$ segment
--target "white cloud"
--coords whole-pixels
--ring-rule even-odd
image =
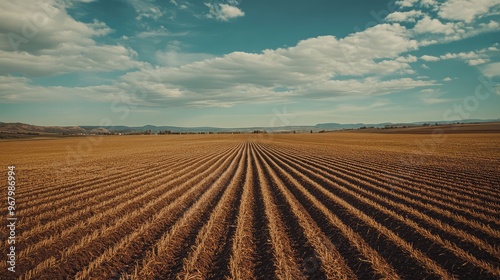
[[[275,92],[272,87],[265,87],[254,84],[234,84],[225,90],[221,89],[207,89],[197,92],[152,79],[148,80],[148,74],[142,72],[142,80],[123,79],[115,84],[108,85],[81,87],[46,87],[33,85],[29,79],[6,76],[0,76],[0,100],[5,103],[9,103],[25,101],[72,100],[90,100],[104,102],[122,101],[134,106],[197,107],[231,107],[238,103],[257,103],[278,101],[282,102],[287,99],[304,97],[311,98],[327,99],[342,96],[348,97],[377,96],[389,94],[414,88],[435,85],[435,81],[424,81],[405,78],[382,81],[376,78],[320,81],[316,83],[296,85],[285,92]]]
[[[411,7],[415,5],[418,1],[419,0],[401,0],[394,2],[401,7]]]
[[[416,57],[412,55],[409,55],[405,57],[401,56],[396,59],[397,60],[395,61],[408,63],[415,62],[418,60],[417,57]]]
[[[359,106],[361,105],[340,105],[336,107],[334,111],[337,112],[362,112],[367,110],[374,109],[378,108],[383,107],[389,104],[390,103],[384,102],[376,102],[369,105]]]
[[[384,24],[338,39],[332,36],[323,36],[300,41],[296,46],[264,51],[260,53],[235,52],[222,56],[189,63],[180,62],[176,59],[197,60],[197,55],[182,54],[179,47],[173,46],[163,52],[156,53],[158,58],[170,66],[129,73],[122,78],[121,83],[128,86],[122,88],[125,92],[131,88],[141,87],[139,82],[150,76],[156,77],[151,83],[165,84],[167,88],[156,88],[149,86],[148,101],[163,104],[183,104],[187,106],[214,106],[218,104],[224,106],[244,101],[263,102],[306,96],[310,98],[329,98],[341,95],[382,95],[422,86],[433,85],[434,81],[415,80],[408,78],[386,80],[379,78],[388,75],[414,73],[409,64],[417,61],[417,57],[410,55],[401,56],[400,54],[416,48],[417,42],[410,39],[406,28],[397,24]],[[341,76],[358,76],[358,79],[342,79]],[[179,95],[172,97],[170,92],[177,88]]]
[[[490,61],[488,57],[484,54],[482,54],[480,50],[476,52],[470,51],[471,52],[450,53],[445,54],[440,56],[440,59],[459,59],[467,63],[472,66],[473,66],[485,63]]]
[[[459,24],[457,23],[447,22],[449,23],[444,24],[440,21],[437,19],[431,19],[430,17],[426,16],[424,18],[417,22],[417,23],[413,29],[415,31],[418,33],[435,33],[452,34],[456,32],[459,28]]]
[[[445,82],[448,82],[453,80],[457,78],[446,77],[442,80]]]
[[[418,18],[420,17],[424,14],[421,11],[417,10],[410,10],[412,11],[401,12],[397,11],[390,14],[386,17],[387,20],[391,22],[415,22],[417,17]]]
[[[5,75],[11,73],[22,73],[29,76],[41,76],[59,74],[71,72],[98,72],[120,70],[124,70],[136,67],[140,67],[143,63],[136,62],[131,59],[137,52],[119,45],[115,46],[98,46],[94,45],[88,46],[81,46],[69,43],[63,44],[54,49],[46,50],[41,51],[39,55],[35,55],[25,52],[7,52],[0,50],[0,75]]]
[[[424,55],[419,58],[425,61],[429,61],[432,62],[439,61],[440,59],[439,57],[427,55]]]
[[[29,0],[15,5],[7,4],[10,2],[0,1],[0,27],[0,49],[8,51],[19,51],[36,52],[42,49],[47,49],[56,47],[62,43],[73,42],[79,44],[90,44],[94,43],[92,37],[99,37],[109,34],[112,30],[104,23],[97,21],[86,23],[76,21],[67,14],[64,8],[56,5],[55,1],[47,2],[43,4],[35,0]],[[43,9],[38,5],[45,5]]]
[[[61,8],[55,16],[40,31],[43,36],[36,36],[27,44],[20,44],[21,52],[11,52],[4,41],[0,43],[0,76],[16,72],[34,76],[72,72],[87,72],[121,70],[137,67],[143,69],[125,75],[114,84],[100,87],[67,88],[55,87],[42,88],[31,85],[31,81],[5,76],[1,76],[11,87],[3,86],[2,98],[14,100],[21,97],[14,90],[28,92],[30,97],[36,96],[37,91],[46,93],[49,89],[55,94],[71,93],[96,99],[117,95],[125,95],[137,89],[148,93],[148,102],[172,106],[205,107],[229,107],[241,102],[255,101],[259,102],[306,96],[312,98],[325,98],[348,95],[367,96],[388,94],[421,87],[437,85],[435,81],[391,77],[395,75],[414,73],[410,65],[419,60],[426,63],[449,59],[459,59],[474,67],[478,65],[485,75],[498,75],[498,66],[491,62],[486,52],[498,50],[495,46],[480,51],[455,53],[447,53],[441,56],[423,55],[418,58],[407,53],[418,48],[423,43],[413,39],[418,36],[436,36],[434,43],[465,37],[479,30],[494,30],[499,28],[498,22],[492,21],[476,24],[476,30],[464,23],[433,19],[419,11],[395,12],[387,16],[387,20],[394,22],[417,22],[411,31],[399,24],[381,24],[342,38],[322,36],[301,41],[296,46],[254,53],[234,52],[217,58],[203,53],[188,53],[182,48],[174,44],[154,53],[159,67],[149,68],[133,59],[137,55],[134,50],[118,45],[100,45],[95,42],[95,37],[108,35],[112,30],[102,22],[83,23],[74,20]],[[227,21],[244,15],[235,2],[225,4],[206,4],[210,9],[209,17],[221,21]],[[138,39],[171,35],[164,27],[154,30],[148,30],[137,34]],[[430,90],[422,90],[422,94],[435,94],[421,99],[426,105],[449,101]],[[12,17],[6,14],[7,19],[0,18],[0,24],[9,28]],[[418,1],[399,1],[402,7],[410,7]],[[152,81],[143,82],[144,77],[150,75],[155,77]],[[422,1],[421,5],[432,5],[435,1]],[[425,63],[421,68],[430,69]],[[0,2],[0,17],[3,12]],[[451,81],[449,76],[442,81]],[[286,87],[286,91],[277,90]],[[153,8],[151,19],[155,13]]]
[[[434,18],[434,19],[426,15],[416,23],[412,30],[414,33],[414,38],[418,40],[420,46],[427,46],[429,45],[447,43],[457,41],[469,38],[485,33],[492,32],[496,32],[500,30],[500,25],[498,22],[491,20],[489,22],[479,23],[470,23],[459,21],[448,22]]]
[[[479,58],[477,59],[472,59],[467,62],[469,65],[474,66],[486,63],[490,61],[489,59],[485,59]]]
[[[31,80],[23,77],[0,76],[0,99],[3,102],[9,102],[18,101],[17,95],[21,94],[25,95],[27,92],[27,88],[26,84]]]
[[[500,23],[499,23],[495,21],[491,20],[490,22],[486,23],[480,23],[479,26],[485,29],[491,30],[495,30],[499,29],[500,25]]]
[[[449,0],[440,6],[438,14],[441,18],[451,20],[458,20],[462,21],[469,22],[473,21],[476,17],[480,17],[483,15],[488,14],[489,11],[500,4],[497,0]]]
[[[138,33],[137,36],[137,37],[142,39],[144,38],[157,37],[161,37],[173,35],[162,25],[158,28],[153,30],[143,31]]]
[[[157,51],[155,54],[158,65],[165,66],[175,67],[188,64],[197,61],[208,59],[213,57],[213,55],[205,53],[191,53],[182,51],[183,44],[177,40],[170,42],[165,51]]]
[[[127,0],[130,4],[135,10],[137,14],[137,15],[136,19],[140,20],[145,19],[152,19],[157,20],[162,17],[164,13],[160,8],[149,1],[141,0]]]
[[[452,100],[450,99],[440,98],[444,94],[443,93],[437,90],[433,89],[425,89],[420,91],[421,92],[420,96],[420,100],[426,104],[430,105],[435,104],[450,102]]]
[[[168,75],[169,79],[174,80],[185,72],[185,77],[192,77],[199,78],[199,75],[214,77],[207,79],[209,83],[235,83],[241,83],[237,77],[266,86],[272,86],[276,84],[292,84],[313,81],[317,79],[330,78],[340,75],[391,74],[410,68],[407,63],[416,59],[410,55],[405,58],[398,58],[399,53],[416,48],[416,42],[407,38],[406,29],[398,24],[394,25],[380,25],[352,35],[342,39],[337,39],[332,36],[323,36],[300,41],[296,46],[284,49],[266,50],[259,54],[252,53],[236,52],[220,57],[206,60],[184,66],[178,69],[163,69]]]
[[[322,36],[301,41],[292,47],[267,50],[257,53],[235,52],[218,57],[202,53],[188,53],[176,42],[155,53],[157,67],[135,61],[136,51],[120,45],[99,45],[94,39],[114,32],[105,24],[98,21],[90,23],[79,22],[70,17],[62,7],[53,7],[54,13],[28,42],[19,45],[21,52],[13,52],[8,40],[0,40],[0,100],[5,101],[60,99],[74,96],[96,100],[115,100],[119,98],[133,98],[130,94],[143,94],[145,99],[142,105],[200,107],[230,107],[242,102],[259,102],[280,101],[303,97],[322,99],[353,96],[377,96],[438,85],[436,81],[424,76],[415,79],[404,76],[395,76],[415,73],[410,65],[420,59],[427,63],[448,59],[459,59],[478,68],[488,77],[500,75],[499,63],[490,63],[486,52],[499,50],[496,46],[476,52],[448,53],[440,56],[423,55],[418,58],[407,53],[417,49],[421,45],[459,39],[499,28],[499,23],[494,21],[471,25],[465,23],[434,19],[417,10],[390,13],[386,19],[392,22],[417,22],[411,31],[397,23],[378,25],[342,38],[331,36]],[[135,67],[141,69],[127,74],[108,85],[81,87],[48,87],[36,86],[27,78],[5,76],[14,72],[35,76],[74,72],[93,72],[131,69]],[[7,39],[8,31],[21,33],[22,17],[35,11],[21,3],[19,8],[0,2],[0,39]],[[246,15],[237,6],[239,2],[232,0],[222,4],[205,4],[210,10],[208,17],[221,21],[225,21]],[[130,0],[135,5],[140,19],[159,19],[165,12],[141,3],[137,0]],[[432,89],[423,89],[421,100],[427,104],[434,104],[449,101]],[[164,27],[137,33],[138,39],[172,35]],[[401,7],[411,7],[416,4],[416,0],[397,1]],[[421,0],[421,6],[438,5],[432,0]],[[426,43],[418,42],[417,36],[429,38]],[[425,63],[421,68],[430,69]],[[443,82],[452,81],[448,76]]]
[[[0,100],[5,103],[12,103],[26,101],[32,102],[52,100],[57,100],[59,101],[81,99],[104,101],[111,101],[116,99],[119,90],[113,86],[101,85],[103,86],[75,87],[71,87],[51,86],[47,87],[43,86],[33,85],[30,79],[22,77],[0,76]]]
[[[223,18],[227,18],[227,19],[239,17],[244,16],[245,14],[242,10],[234,6],[233,6],[226,4],[219,4],[220,9],[221,7],[221,12],[223,16]]]
[[[490,61],[488,54],[488,52],[495,51],[494,47],[489,47],[481,50],[465,52],[453,53],[447,53],[443,55],[437,56],[424,55],[420,57],[420,59],[426,61],[430,62],[434,62],[442,60],[457,59],[461,60],[472,66],[474,66],[486,63]]]
[[[365,56],[376,58],[387,57],[396,57],[402,52],[417,49],[418,45],[417,41],[410,38],[410,34],[406,28],[398,24],[381,24],[373,27],[369,28],[364,31],[352,34],[342,39],[337,43],[344,55],[343,56],[348,58],[352,57],[353,58]],[[306,40],[313,43],[313,39],[312,41]],[[329,47],[334,47],[330,45]]]
[[[423,80],[416,80],[409,78],[404,78],[388,80],[383,80],[370,77],[371,78],[360,79],[338,80],[332,80],[315,83],[300,89],[297,93],[308,97],[325,98],[337,96],[380,96],[415,88],[435,85],[435,81]]]
[[[427,26],[423,22],[423,25],[419,27],[422,32],[426,29],[428,29],[428,33],[421,33],[414,30],[419,39],[419,45],[423,46],[446,43],[466,39],[485,33],[498,31],[500,26],[497,22],[491,21],[489,23],[473,24],[467,24],[463,22],[449,22],[445,24],[434,22],[435,25],[431,23]]]
[[[98,21],[87,23],[77,21],[68,15],[64,6],[52,1],[43,2],[31,0],[19,2],[14,5],[7,1],[0,2],[0,50],[0,75],[11,73],[19,73],[27,75],[40,76],[71,72],[93,72],[119,70],[124,70],[143,65],[141,63],[134,61],[135,51],[120,45],[98,45],[93,38],[109,34],[112,30],[103,23]]]
[[[219,5],[209,3],[205,3],[205,5],[209,8],[209,12],[207,15],[208,18],[212,18],[217,20],[226,22],[230,20],[231,19],[244,16],[245,14],[242,10],[235,6],[234,6],[227,4],[217,4]]]
[[[482,73],[487,77],[500,77],[500,62],[494,62],[482,66],[479,68]]]
[[[130,72],[109,86],[80,88],[65,88],[64,90],[73,94],[85,94],[89,99],[93,96],[100,100],[106,96],[139,94],[147,96],[145,104],[159,104],[163,106],[230,106],[242,102],[265,102],[303,97],[314,98],[332,98],[338,96],[359,96],[382,95],[435,84],[432,80],[416,80],[405,77],[386,79],[387,75],[394,75],[414,73],[409,64],[417,61],[416,56],[400,54],[417,49],[417,42],[411,39],[408,30],[399,24],[382,24],[340,39],[330,36],[323,36],[300,41],[296,46],[271,50],[265,50],[259,53],[234,52],[223,56],[205,59],[202,54],[190,54],[182,53],[183,46],[174,42],[163,51],[157,52],[157,60],[167,65],[163,67],[150,67],[144,64],[140,71]],[[127,48],[113,50],[113,54],[101,51],[99,57],[92,58],[98,61],[105,60],[120,52],[125,57],[129,56]],[[64,67],[77,67],[78,61],[73,65],[50,60],[42,67],[54,67],[64,65],[59,71],[74,71],[74,68],[64,70]],[[42,53],[48,57],[54,56],[56,51],[46,50]],[[58,49],[60,53],[71,52],[72,47]],[[17,87],[30,87],[29,82],[24,81]],[[33,57],[25,57],[25,61],[29,66]],[[78,47],[78,52],[86,51]],[[58,89],[53,92],[60,92],[64,89]],[[32,94],[35,90],[26,90]]]

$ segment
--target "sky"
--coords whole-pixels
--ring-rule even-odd
[[[301,125],[314,125],[320,123],[368,123],[430,121],[451,121],[467,119],[500,119],[500,0],[400,0],[392,1],[370,0],[272,0],[223,0],[219,1],[171,0],[8,0],[0,2],[0,122],[20,122],[38,125],[91,125],[98,126],[127,125],[131,126],[152,125],[235,127]]]

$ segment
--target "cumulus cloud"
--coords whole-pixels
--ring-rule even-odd
[[[406,90],[437,85],[436,81],[425,78],[408,78],[407,74],[415,74],[411,65],[419,60],[429,63],[447,59],[459,59],[473,66],[479,66],[486,76],[498,75],[498,65],[490,61],[485,51],[454,53],[449,53],[439,56],[423,55],[418,58],[407,53],[423,45],[455,40],[490,30],[498,30],[499,24],[493,21],[473,25],[463,22],[448,21],[452,16],[445,4],[438,6],[434,0],[421,0],[420,7],[434,6],[439,7],[439,18],[433,18],[419,10],[391,12],[385,19],[391,23],[380,24],[341,38],[330,36],[321,36],[304,40],[291,47],[265,50],[257,53],[235,52],[217,57],[202,53],[188,53],[175,42],[155,53],[157,67],[135,61],[137,54],[134,50],[120,45],[99,45],[94,39],[114,32],[105,24],[98,21],[87,23],[76,21],[66,13],[64,6],[50,5],[46,7],[52,12],[27,43],[18,43],[19,52],[13,51],[7,35],[14,32],[22,35],[22,19],[41,9],[30,9],[29,5],[20,4],[15,6],[4,2],[0,4],[0,36],[7,40],[0,40],[0,80],[10,85],[2,85],[0,97],[4,100],[14,101],[24,97],[34,98],[50,91],[52,96],[70,93],[85,98],[104,100],[136,94],[147,96],[143,104],[167,106],[210,107],[229,107],[241,102],[264,102],[304,97],[321,99],[342,96],[369,96],[389,94]],[[29,79],[6,76],[14,72],[35,76],[75,72],[93,72],[131,69],[135,67],[140,70],[127,73],[110,85],[86,87],[40,87],[33,85]],[[206,17],[225,22],[245,15],[235,0],[231,0],[221,4],[204,4],[210,9]],[[139,19],[160,19],[164,12],[156,9],[147,1],[129,0],[137,11]],[[152,29],[136,34],[140,39],[170,35],[166,28]],[[423,102],[430,104],[446,102],[433,91]],[[400,7],[409,8],[418,4],[418,0],[403,0],[397,2]],[[398,22],[408,23],[415,22],[414,28],[408,29]],[[472,19],[479,17],[486,12],[475,12]],[[425,63],[421,68],[430,69]],[[430,90],[420,93],[430,94]]]
[[[448,0],[440,6],[438,14],[441,18],[451,20],[458,20],[468,22],[472,21],[476,18],[484,15],[494,8],[497,8],[500,4],[497,0]]]
[[[465,62],[471,66],[474,66],[486,63],[490,61],[489,56],[491,52],[498,51],[495,46],[486,48],[475,51],[464,52],[454,53],[448,53],[438,56],[424,55],[420,57],[420,59],[426,61],[430,62],[434,62],[442,60],[456,59],[461,60]]]
[[[245,14],[242,10],[237,7],[233,5],[225,4],[221,3],[219,4],[205,3],[205,5],[209,8],[209,12],[207,15],[208,18],[212,18],[217,20],[226,22],[230,20],[231,19],[244,16]]]
[[[388,80],[377,78],[387,75],[414,73],[409,64],[417,61],[417,57],[410,55],[403,56],[399,54],[417,48],[417,43],[409,38],[406,28],[397,24],[385,24],[376,26],[340,39],[332,36],[322,36],[301,41],[296,46],[271,50],[265,50],[260,53],[235,52],[219,57],[211,58],[185,64],[176,62],[176,47],[158,54],[159,57],[166,58],[168,66],[129,73],[122,77],[121,83],[134,87],[148,77],[156,77],[149,83],[165,85],[164,88],[149,87],[148,100],[165,104],[177,104],[184,99],[184,105],[211,106],[218,104],[222,106],[245,101],[262,102],[296,97],[323,98],[349,94],[374,95],[385,94],[422,86],[435,84],[434,82],[404,78]],[[358,79],[346,79],[342,76],[358,76]],[[178,94],[172,97],[172,89],[178,89]],[[178,68],[171,66],[179,64]]]
[[[473,66],[489,62],[489,58],[487,58],[484,54],[480,54],[480,51],[476,52],[470,51],[471,52],[450,53],[445,54],[440,56],[440,59],[459,59],[467,63],[472,66]]]
[[[446,43],[465,39],[489,32],[494,32],[499,30],[500,26],[498,22],[491,20],[489,22],[477,23],[468,23],[460,21],[445,22],[436,18],[432,18],[426,15],[416,23],[412,30],[414,33],[415,38],[419,40],[419,45],[424,46],[442,43]]]
[[[179,45],[173,44],[165,50],[157,53],[157,59],[166,65],[162,67],[151,67],[146,65],[139,71],[127,73],[113,84],[105,87],[67,88],[67,92],[84,92],[89,98],[94,95],[99,97],[113,95],[125,96],[132,95],[146,96],[144,104],[155,104],[163,106],[226,107],[242,102],[265,102],[305,97],[310,98],[330,98],[338,96],[361,96],[382,95],[435,84],[433,80],[423,80],[394,76],[414,73],[409,64],[417,61],[416,56],[400,54],[417,48],[417,42],[411,39],[408,30],[399,24],[381,24],[339,39],[332,36],[322,36],[301,41],[293,47],[265,50],[259,53],[234,52],[220,57],[206,58],[183,54]],[[20,84],[29,85],[28,80]],[[391,79],[383,78],[390,75]]]
[[[424,15],[423,14],[422,12],[418,10],[410,10],[412,11],[401,12],[397,11],[390,14],[385,19],[391,22],[415,22],[417,17],[418,18]]]
[[[420,57],[422,60],[427,61],[436,62],[434,61],[439,61],[440,59],[439,57],[427,55],[424,55]]]
[[[485,59],[479,58],[477,59],[472,59],[467,62],[469,65],[474,66],[486,63],[490,61],[489,59]]]
[[[480,23],[479,26],[480,27],[487,30],[498,30],[500,26],[500,23],[492,20],[487,23]]]
[[[408,55],[405,57],[406,56],[401,56],[396,59],[396,61],[401,62],[409,63],[416,62],[418,60],[417,57],[416,57],[412,55]]]
[[[28,75],[39,76],[70,72],[86,72],[122,70],[140,66],[142,64],[132,58],[137,54],[132,50],[120,45],[98,45],[94,38],[109,34],[112,30],[104,23],[97,21],[86,23],[80,22],[75,20],[66,13],[65,6],[55,1],[40,1],[30,0],[17,3],[6,1],[0,2],[0,52],[1,75],[9,73],[20,73]]]
[[[424,18],[418,21],[413,29],[415,31],[418,33],[437,33],[452,34],[456,32],[460,25],[458,23],[454,23],[450,22],[444,24],[440,21],[437,19],[432,19],[428,16],[425,16]]]
[[[415,88],[435,85],[435,81],[429,80],[416,80],[409,78],[403,78],[388,80],[381,80],[377,78],[373,78],[338,80],[326,80],[308,84],[299,84],[290,87],[284,92],[273,91],[277,87],[266,87],[255,84],[233,84],[225,89],[206,89],[202,91],[196,91],[161,82],[152,78],[156,73],[149,77],[145,72],[140,72],[144,80],[122,79],[113,85],[107,85],[80,87],[65,87],[57,86],[47,87],[32,85],[30,79],[5,76],[0,76],[0,100],[5,103],[28,101],[64,100],[70,98],[74,100],[88,100],[104,102],[113,102],[120,101],[135,106],[160,107],[230,107],[240,103],[257,103],[278,101],[282,102],[290,98],[327,99],[343,96],[347,97],[378,96],[389,94]]]
[[[323,36],[300,41],[296,46],[271,50],[265,50],[261,53],[234,52],[227,55],[190,64],[177,68],[164,68],[158,71],[174,83],[178,80],[183,82],[190,77],[194,77],[192,85],[200,84],[197,80],[206,80],[206,85],[231,83],[236,79],[236,83],[249,82],[266,86],[272,86],[276,84],[292,84],[312,81],[326,77],[330,78],[340,75],[388,74],[402,72],[409,68],[408,63],[414,61],[414,57],[398,58],[400,53],[417,48],[417,43],[409,38],[405,28],[397,24],[393,25],[385,24],[376,26],[340,39],[330,36]]]

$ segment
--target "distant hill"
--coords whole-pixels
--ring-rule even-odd
[[[353,130],[353,132],[362,133],[372,133],[395,134],[440,134],[445,133],[445,134],[468,133],[500,133],[500,122],[476,122],[472,123],[450,124],[439,124],[436,127],[435,124],[426,126],[418,125],[420,126],[399,126],[393,127],[389,129],[371,128],[367,128],[363,129]]]
[[[110,134],[111,132],[105,128],[100,128],[98,127],[90,129],[86,129],[79,126],[39,126],[21,123],[6,123],[0,122],[0,138],[17,138],[27,136],[49,136],[72,135],[77,135],[100,134]]]
[[[6,123],[0,122],[0,133],[9,134],[16,134],[20,135],[24,134],[39,135],[56,134],[54,135],[69,134],[67,135],[74,134],[84,134],[88,133],[86,130],[78,126],[69,126],[65,127],[57,126],[37,126],[28,124],[20,123]]]
[[[407,127],[418,126],[422,126],[426,124],[434,125],[436,124],[441,125],[445,125],[455,123],[465,123],[463,124],[472,123],[500,122],[500,118],[498,119],[490,119],[486,120],[476,119],[471,119],[452,121],[428,121],[422,122],[400,123],[384,123],[370,124],[360,123],[348,124],[330,123],[316,124],[315,128],[326,130],[331,130],[354,129],[358,129],[363,127],[384,128],[389,126],[400,127],[406,126]]]
[[[0,122],[0,138],[15,138],[31,136],[46,136],[77,135],[110,134],[125,134],[142,133],[146,132],[151,133],[161,133],[166,131],[176,133],[210,133],[232,132],[249,133],[258,131],[262,132],[275,133],[296,131],[297,132],[307,132],[311,131],[315,132],[343,130],[363,129],[384,128],[392,127],[396,128],[409,127],[415,127],[427,125],[445,125],[459,122],[463,124],[472,123],[500,122],[500,119],[488,120],[469,119],[452,122],[434,121],[403,123],[379,123],[375,124],[355,123],[351,124],[327,123],[318,124],[313,126],[293,126],[271,127],[222,128],[212,127],[193,127],[159,126],[150,125],[140,126],[45,126],[39,126],[22,123],[8,123]]]

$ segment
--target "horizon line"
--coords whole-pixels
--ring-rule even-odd
[[[293,124],[281,126],[262,126],[256,125],[252,126],[232,127],[206,126],[208,125],[192,126],[166,125],[143,124],[145,125],[126,125],[122,124],[112,125],[43,125],[31,123],[17,122],[8,122],[0,121],[0,123],[11,124],[21,124],[44,127],[117,127],[121,126],[128,127],[143,127],[147,126],[164,127],[189,128],[205,128],[228,129],[258,128],[269,128],[292,127],[312,127],[325,124],[353,125],[357,124],[366,125],[394,124],[414,124],[435,123],[448,124],[466,122],[500,122],[500,117],[495,119],[460,119],[447,121],[445,120],[433,120],[421,121],[399,122],[381,122],[373,123],[359,122],[343,123],[331,122],[327,122],[312,124]]]

